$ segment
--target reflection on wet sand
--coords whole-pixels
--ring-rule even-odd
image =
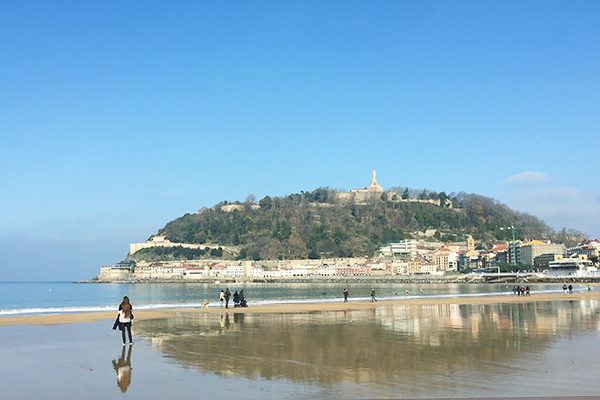
[[[117,384],[121,390],[121,392],[126,392],[128,387],[131,382],[131,360],[132,348],[131,344],[128,348],[127,355],[126,354],[126,348],[127,347],[123,346],[121,355],[118,360],[112,360],[113,367],[117,374]]]
[[[150,340],[156,350],[186,366],[192,366],[201,372],[241,376],[252,379],[258,376],[266,379],[281,378],[324,385],[346,382],[358,384],[380,384],[395,390],[401,387],[427,394],[461,385],[471,384],[497,386],[504,376],[528,374],[526,364],[544,359],[544,352],[556,341],[599,329],[597,301],[577,301],[482,305],[406,305],[381,307],[365,310],[279,314],[245,314],[240,313],[204,314],[179,314],[174,318],[139,321],[136,325],[136,334]]]

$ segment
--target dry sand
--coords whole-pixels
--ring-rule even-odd
[[[600,290],[590,292],[578,292],[566,295],[562,293],[550,294],[534,294],[529,297],[519,296],[487,296],[452,298],[408,298],[398,295],[398,299],[373,302],[327,303],[296,304],[286,305],[252,306],[245,308],[217,308],[171,309],[147,311],[135,311],[135,320],[167,318],[176,313],[220,313],[225,312],[250,314],[251,313],[291,313],[315,311],[332,311],[370,309],[398,305],[408,305],[412,306],[425,305],[461,304],[470,305],[480,305],[506,303],[544,302],[553,301],[600,300]],[[54,325],[97,321],[116,318],[117,312],[84,313],[32,316],[4,317],[0,318],[0,326],[9,326],[21,324],[32,325]]]

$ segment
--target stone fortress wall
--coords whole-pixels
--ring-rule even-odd
[[[410,198],[404,199],[399,195],[393,191],[385,191],[378,183],[376,177],[376,171],[373,171],[373,177],[370,185],[363,189],[354,189],[349,192],[339,192],[335,194],[335,201],[339,203],[343,203],[366,204],[381,200],[382,194],[387,194],[388,201],[401,202],[430,203],[428,204],[439,205],[439,200],[424,199],[424,200]],[[452,202],[447,198],[445,205],[446,208],[452,208]],[[397,198],[394,200],[394,195]]]
[[[130,249],[129,256],[140,250],[145,248],[160,247],[173,247],[180,246],[184,248],[199,249],[205,249],[207,246],[211,249],[215,249],[222,246],[211,244],[199,244],[177,243],[172,242],[167,239],[163,236],[158,235],[153,237],[147,241],[143,243],[130,243]]]

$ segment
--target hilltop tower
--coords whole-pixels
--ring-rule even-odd
[[[364,204],[380,200],[385,191],[378,183],[376,176],[376,172],[377,171],[373,170],[373,176],[370,185],[362,189],[353,189],[349,192],[342,192],[336,193],[336,201],[343,202],[353,202],[357,204]],[[396,194],[391,191],[390,196]]]

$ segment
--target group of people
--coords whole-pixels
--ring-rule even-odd
[[[344,302],[345,303],[349,302],[348,301],[349,293],[347,289],[346,288],[343,290]],[[371,300],[372,302],[376,302],[377,300],[375,297],[376,292],[374,288],[372,288],[371,293]]]
[[[349,293],[347,289],[346,288],[343,290],[344,302],[345,303],[349,302],[348,301]],[[373,288],[372,287],[371,294],[371,302],[376,302],[377,300],[375,296],[376,294],[376,290]],[[410,294],[409,290],[407,290],[406,289],[405,294],[408,295]],[[420,290],[420,294],[423,294],[423,290],[421,288]],[[399,294],[397,292],[393,294],[395,295]]]
[[[530,290],[529,286],[525,286],[525,287],[517,285],[513,286],[513,292],[515,296],[530,296]]]
[[[119,329],[122,333],[122,337],[123,347],[127,342],[127,338],[129,341],[129,345],[133,344],[131,329],[131,324],[134,317],[132,311],[132,306],[127,296],[125,296],[118,308],[118,314],[112,328],[114,330]],[[247,300],[246,302],[243,289],[238,292],[236,290],[232,296],[228,288],[225,291],[221,290],[220,295],[221,309],[223,306],[224,301],[227,309],[230,298],[233,297],[234,307],[247,307]]]
[[[225,308],[228,308],[228,305],[230,298],[233,297],[234,306],[235,307],[247,307],[247,300],[246,302],[243,288],[238,294],[238,290],[234,292],[233,296],[231,294],[231,293],[227,287],[225,291],[221,290],[219,298],[221,304],[221,308],[223,308],[223,303],[225,303]]]
[[[563,288],[564,294],[567,294],[567,290],[568,288],[568,293],[571,294],[572,294],[573,290],[573,287],[570,283],[568,286],[565,284],[564,283]]]

